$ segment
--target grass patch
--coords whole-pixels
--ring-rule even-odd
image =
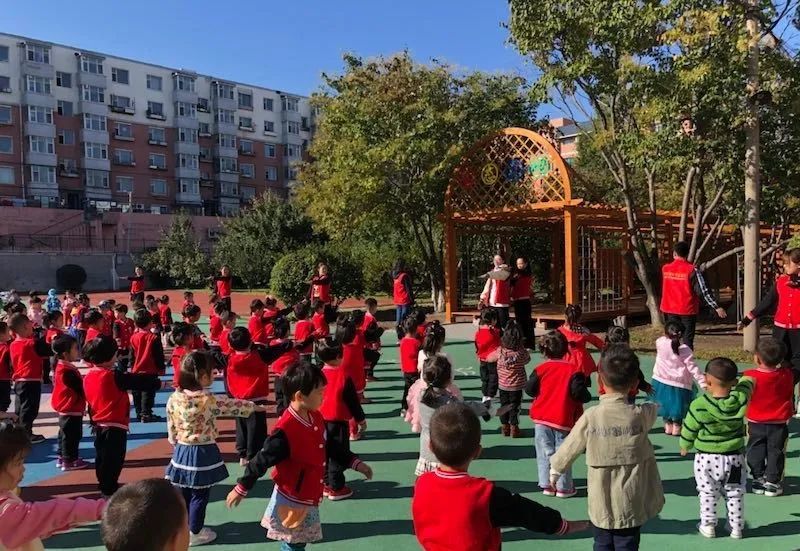
[[[715,339],[697,334],[695,341],[695,356],[699,359],[708,360],[721,356],[732,359],[738,364],[745,364],[749,365],[753,363],[753,354],[742,349],[741,345],[732,344],[728,346],[717,344],[713,344],[703,341],[710,340],[738,340],[730,337],[723,339]],[[631,345],[637,352],[655,355],[655,343],[658,338],[663,335],[663,331],[646,325],[630,328]]]

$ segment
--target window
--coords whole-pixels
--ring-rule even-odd
[[[149,153],[149,163],[150,167],[154,167],[160,169],[166,169],[166,155],[154,153]]]
[[[176,102],[176,115],[181,117],[196,118],[196,104],[189,103],[185,102]]]
[[[240,188],[242,198],[247,201],[251,201],[255,196],[255,188],[251,187],[246,187],[246,186]]]
[[[131,124],[121,123],[116,123],[114,133],[117,138],[128,139],[133,139],[133,128]]]
[[[209,112],[209,103],[208,99],[204,98],[198,98],[197,109],[199,111],[205,112]]]
[[[298,99],[290,97],[282,96],[282,108],[287,111],[298,112]]]
[[[11,92],[10,77],[4,76],[0,76],[0,92],[4,92],[9,93]]]
[[[198,159],[198,155],[186,154],[178,154],[177,158],[178,164],[181,168],[197,169],[199,168]]]
[[[264,132],[267,133],[274,133],[275,131],[274,126],[274,122],[272,121],[264,121]]]
[[[299,159],[301,155],[301,148],[299,145],[291,144],[286,144],[287,157],[290,159]]]
[[[303,131],[309,131],[309,128],[308,117],[301,117],[301,126]]]
[[[211,135],[209,123],[205,123],[201,122],[200,124],[199,122],[199,135],[207,136]]]
[[[220,185],[222,195],[231,196],[238,196],[238,185],[233,183],[222,182]]]
[[[293,168],[286,166],[285,169],[285,175],[286,179],[291,181],[297,179],[297,170]]]
[[[29,151],[33,153],[50,154],[55,154],[54,139],[50,137],[34,136],[29,136]]]
[[[83,100],[92,102],[101,103],[105,103],[105,89],[102,87],[86,85],[82,85],[83,93]]]
[[[226,123],[235,124],[235,116],[234,111],[230,110],[222,109],[217,109],[217,121],[221,123]]]
[[[164,117],[163,107],[163,103],[148,101],[147,115],[153,117]]]
[[[166,180],[160,179],[152,179],[150,185],[151,195],[167,195],[167,184]]]
[[[165,129],[160,127],[150,127],[148,131],[148,139],[151,144],[166,144],[166,136]]]
[[[266,166],[266,180],[269,181],[277,181],[278,177],[277,168],[272,166],[268,166],[267,168]]]
[[[253,125],[252,118],[248,117],[240,117],[239,127],[242,128],[248,129],[252,129]]]
[[[300,132],[300,126],[299,122],[293,121],[287,121],[286,124],[286,131],[290,134],[299,134]]]
[[[219,157],[218,162],[219,172],[237,172],[237,159],[233,158],[223,157]]]
[[[227,99],[234,100],[234,86],[232,85],[221,83],[216,83],[215,89],[217,97]]]
[[[50,62],[50,48],[46,46],[35,44],[26,44],[27,60],[33,62],[49,64]]]
[[[45,94],[51,94],[51,79],[30,75],[26,75],[27,85],[27,90],[30,92]]]
[[[12,110],[11,106],[4,105],[0,105],[0,124],[12,124]]]
[[[265,144],[265,157],[270,158],[275,158],[276,156],[276,146],[273,144]]]
[[[31,182],[33,183],[56,184],[56,174],[55,167],[35,165],[31,165],[30,170]]]
[[[96,74],[103,74],[103,70],[102,59],[95,57],[86,55],[82,55],[81,62],[81,70],[84,72]]]
[[[70,130],[62,130],[64,129],[58,131],[58,143],[62,145],[75,145],[75,135],[74,131]]]
[[[0,167],[0,184],[5,185],[14,185],[14,169],[11,167]]]
[[[101,159],[108,159],[108,150],[107,152],[108,145],[104,144],[88,142],[84,142],[84,155],[86,158]]]
[[[240,164],[240,173],[242,177],[247,178],[254,178],[254,164]]]
[[[181,193],[188,194],[199,195],[199,181],[195,179],[180,179],[179,184],[179,188]]]
[[[129,109],[133,107],[133,103],[130,97],[121,96],[112,94],[110,97],[111,106],[120,109]]]
[[[240,140],[239,143],[240,153],[248,155],[254,155],[254,149],[253,142],[249,140]]]
[[[109,188],[109,173],[106,171],[86,169],[85,174],[85,183],[87,187],[102,188]]]
[[[177,89],[185,91],[194,92],[195,90],[195,83],[194,79],[188,76],[184,75],[176,75],[176,85]]]
[[[151,205],[151,206],[150,210],[151,214],[167,214],[169,213],[169,209],[167,206],[163,205]]]
[[[73,116],[73,106],[72,102],[60,100],[57,103],[57,114],[64,116]]]
[[[117,83],[124,84],[129,84],[129,71],[123,69],[112,67],[112,81]]]
[[[206,147],[201,147],[200,150],[199,159],[201,162],[206,161],[211,161],[212,157],[211,149]]]
[[[6,46],[0,46],[0,62],[8,62],[9,60],[9,48]]]
[[[162,91],[163,83],[162,77],[157,76],[148,74],[146,77],[146,85],[147,89],[158,91]]]
[[[221,147],[232,148],[236,148],[236,138],[234,135],[224,134],[218,134],[218,145]]]
[[[106,131],[107,127],[106,117],[101,115],[97,115],[88,113],[84,113],[83,118],[83,128],[87,130]]]
[[[28,121],[31,122],[46,124],[53,124],[53,112],[51,108],[36,106],[28,106]]]
[[[71,88],[71,73],[60,72],[56,72],[56,84],[58,87]]]
[[[184,128],[178,128],[178,141],[186,143],[198,143],[198,131],[194,129]]]
[[[134,184],[134,178],[129,176],[117,176],[116,181],[117,191],[125,193],[132,193]]]
[[[0,136],[0,154],[13,154],[13,142],[11,136]]]
[[[135,166],[135,163],[133,151],[129,150],[121,149],[114,149],[114,160],[115,164],[122,165],[131,166]]]
[[[68,175],[78,175],[78,167],[76,159],[71,159],[59,158],[59,170],[63,172]]]
[[[264,98],[263,101],[263,106],[264,110],[271,111],[275,110],[274,109],[274,102],[273,98]]]
[[[238,92],[238,102],[239,108],[243,109],[252,110],[253,108],[253,97],[251,93]]]

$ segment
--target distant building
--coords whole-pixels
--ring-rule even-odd
[[[578,144],[582,131],[591,125],[590,121],[577,123],[571,119],[562,117],[556,118],[550,120],[550,124],[556,131],[556,138],[560,146],[560,150],[561,156],[571,164],[578,155]]]

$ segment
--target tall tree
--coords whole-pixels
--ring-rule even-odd
[[[193,225],[190,217],[183,213],[179,213],[174,216],[172,223],[169,228],[161,231],[161,239],[158,246],[155,250],[143,254],[142,261],[145,268],[173,280],[175,284],[181,287],[188,287],[202,284],[209,271],[208,254],[202,250],[199,239],[195,235]]]

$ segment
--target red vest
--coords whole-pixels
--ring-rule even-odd
[[[127,318],[123,320],[115,320],[114,324],[117,335],[117,343],[120,354],[127,354],[130,347],[131,338],[134,330],[133,321]]]
[[[248,329],[250,333],[252,343],[265,344],[267,343],[267,338],[264,318],[255,314],[251,314],[248,323]]]
[[[89,327],[86,332],[84,343],[88,343],[97,338],[103,336],[102,331],[97,329],[93,327]]]
[[[92,421],[100,427],[114,427],[127,430],[129,426],[130,404],[128,392],[119,388],[116,383],[114,370],[91,366],[84,380],[84,389],[86,400],[91,411]]]
[[[273,431],[281,429],[289,440],[290,457],[274,466],[272,476],[278,491],[296,501],[309,505],[317,506],[322,498],[324,476],[326,460],[325,437],[325,424],[321,413],[317,411],[309,411],[310,422],[305,421],[289,406],[274,426]]]
[[[54,380],[54,385],[51,397],[51,406],[55,412],[63,416],[75,416],[82,417],[86,407],[86,399],[67,386],[64,381],[66,373],[74,372],[81,379],[80,370],[69,362],[59,360],[56,366]]]
[[[144,277],[132,276],[136,279],[131,279],[131,283],[130,294],[134,294],[144,292],[145,288]]]
[[[157,374],[161,366],[157,366],[152,355],[152,347],[154,343],[159,337],[152,332],[139,329],[137,329],[131,337],[130,341],[130,345],[134,355],[134,363],[131,369],[131,373]]]
[[[230,329],[223,328],[222,332],[220,333],[219,340],[219,344],[222,351],[228,357],[233,351],[229,342],[228,337],[230,333]]]
[[[531,294],[532,276],[526,275],[521,275],[514,281],[511,293],[512,300],[530,300]]]
[[[114,314],[113,310],[108,310],[103,313],[104,319],[104,324],[102,330],[102,335],[110,337],[112,336],[114,321],[115,321]]]
[[[173,322],[171,309],[168,305],[164,304],[160,304],[158,308],[159,308],[159,314],[161,321],[162,325],[171,325]]]
[[[746,411],[746,417],[749,422],[783,424],[790,420],[794,413],[793,394],[794,381],[791,369],[784,367],[780,367],[773,371],[764,371],[757,369],[745,370],[744,375],[754,378],[756,383]]]
[[[419,351],[422,348],[419,340],[413,336],[404,336],[399,343],[399,352],[402,372],[410,374],[418,372],[417,364]]]
[[[256,351],[233,351],[229,357],[226,372],[229,391],[234,398],[255,401],[262,401],[267,400],[269,393],[269,368]]]
[[[51,344],[55,338],[64,334],[64,331],[55,327],[51,327],[46,330],[45,336],[45,341],[47,344]]]
[[[588,332],[578,331],[572,331],[568,325],[563,325],[557,329],[565,336],[569,345],[568,354],[564,359],[569,361],[581,370],[587,377],[597,371],[597,365],[587,349],[587,343],[591,343],[596,347],[601,350],[605,347],[605,343],[598,337]]]
[[[322,405],[319,410],[326,422],[341,421],[349,421],[352,416],[350,411],[346,404],[342,398],[345,385],[349,377],[342,366],[334,366],[324,365],[323,370],[327,382]]]
[[[481,361],[486,361],[487,357],[501,345],[500,332],[496,327],[480,326],[475,335],[475,344],[477,357]]]
[[[30,381],[42,381],[43,373],[43,364],[42,359],[36,352],[34,338],[23,338],[17,337],[10,345],[10,352],[11,362],[13,369],[13,380],[21,382]]]
[[[220,298],[226,298],[231,296],[232,277],[228,277],[224,279],[220,279],[216,280],[216,291]]]
[[[13,372],[11,361],[9,342],[0,342],[0,381],[7,381],[11,380]]]
[[[490,279],[489,302],[489,306],[499,306],[501,307],[510,305],[511,295],[511,284],[509,280]]]
[[[796,329],[800,328],[800,288],[796,288],[789,285],[791,281],[790,276],[783,274],[777,278],[775,285],[778,296],[777,308],[774,318],[774,325],[780,327],[788,329]]]
[[[474,477],[465,472],[453,473],[438,470],[421,475],[416,481],[412,503],[412,514],[415,534],[424,551],[499,551],[501,547],[501,530],[491,524],[489,509],[490,498],[495,484],[485,479]]]
[[[377,325],[377,320],[373,315],[366,311],[364,318],[361,328],[361,332],[363,333],[369,330],[370,326],[374,324]],[[381,350],[381,341],[379,340],[375,342],[368,342],[364,345],[369,349],[376,350]]]
[[[365,343],[363,335],[360,331],[356,331],[356,336],[351,343],[343,345],[343,356],[341,365],[352,379],[357,392],[363,392],[365,388],[366,384],[364,353]]]
[[[213,343],[219,343],[219,339],[221,334],[223,330],[223,326],[220,318],[216,314],[209,317],[209,334],[210,338]]]
[[[295,342],[300,342],[304,341],[314,333],[314,326],[310,320],[298,320],[294,329],[294,338]],[[313,351],[313,343],[310,343],[300,350],[300,354],[311,354]]]
[[[312,321],[317,338],[320,339],[327,337],[330,333],[328,324],[325,320],[324,313],[315,313],[312,317]]]
[[[300,353],[296,348],[291,348],[276,359],[268,368],[277,376],[281,376],[286,368],[300,360]],[[286,339],[272,339],[269,344],[272,345],[278,345],[286,341]]]
[[[179,385],[179,376],[182,362],[183,358],[188,352],[183,346],[178,346],[173,349],[171,360],[171,362],[173,369],[173,387],[178,389]]]
[[[662,267],[662,291],[661,308],[662,312],[677,315],[696,315],[699,311],[699,301],[692,289],[690,277],[696,268],[694,264],[679,258]]]
[[[330,279],[328,279],[328,283],[323,283],[321,284],[316,281],[316,277],[312,281],[312,298],[318,299],[324,303],[328,304],[332,302],[331,297],[331,286]]]
[[[396,305],[407,305],[411,304],[411,298],[406,288],[405,281],[408,277],[407,273],[401,271],[393,281],[393,303]]]
[[[536,367],[536,371],[540,382],[540,389],[539,394],[533,401],[529,414],[531,419],[536,423],[546,425],[555,429],[568,431],[572,428],[583,413],[583,405],[570,396],[570,380],[574,374],[580,372],[580,368],[565,360],[548,360]]]

